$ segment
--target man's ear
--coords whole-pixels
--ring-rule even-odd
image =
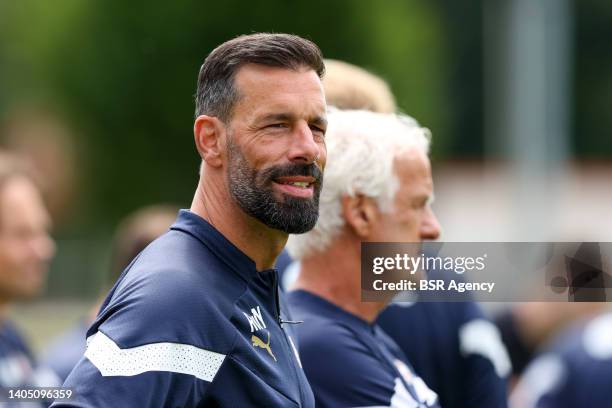
[[[378,210],[377,205],[374,200],[361,194],[357,194],[354,198],[347,195],[343,196],[341,201],[342,207],[342,212],[347,225],[352,231],[356,235],[362,240],[368,240],[372,233],[374,226],[378,218]]]
[[[225,129],[223,124],[218,118],[205,115],[201,115],[196,118],[194,125],[194,137],[196,147],[202,159],[209,165],[213,167],[220,167],[223,162],[222,157],[223,147],[225,142],[223,141]]]

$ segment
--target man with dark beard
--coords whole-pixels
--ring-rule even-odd
[[[182,210],[171,230],[147,247],[124,272],[104,303],[96,320],[88,331],[87,348],[84,356],[66,380],[65,386],[74,388],[74,400],[58,403],[54,406],[94,407],[257,407],[315,406],[312,393],[302,370],[284,302],[279,295],[276,272],[272,267],[289,234],[309,231],[317,221],[318,199],[326,157],[325,141],[326,109],[320,78],[325,70],[317,45],[296,36],[283,34],[255,34],[236,38],[217,47],[206,59],[200,71],[196,98],[195,143],[202,160],[199,182],[190,211]]]
[[[322,173],[317,165],[290,164],[283,167],[275,166],[259,172],[252,168],[238,146],[234,143],[231,134],[228,140],[228,156],[229,162],[228,183],[231,193],[241,207],[243,211],[272,228],[296,234],[307,232],[314,226],[318,217],[318,202],[322,177]],[[310,197],[310,192],[306,190],[305,194],[298,190],[284,196],[282,201],[277,201],[270,181],[283,180],[286,186],[297,185],[304,189],[301,184],[313,184],[312,188],[316,190],[309,201],[304,199]]]

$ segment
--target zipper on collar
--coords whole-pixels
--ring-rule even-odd
[[[278,277],[278,270],[274,269],[273,281],[274,297],[275,295],[276,314],[277,320],[282,329],[282,324],[300,324],[305,321],[299,320],[285,320],[281,317],[280,308],[279,292]]]
[[[299,371],[303,369],[298,367],[296,359],[294,355],[294,347],[283,327],[283,323],[292,324],[304,323],[301,321],[283,320],[280,313],[280,301],[278,281],[278,273],[276,269],[274,269],[273,283],[273,287],[275,299],[277,321],[279,325],[284,338],[287,349],[291,358],[291,364],[297,384],[298,391],[300,398],[299,405],[301,408],[306,400],[305,389],[304,391],[301,379],[306,377],[301,377]]]
[[[276,317],[277,321],[281,327],[282,329],[282,325],[283,321],[280,315],[280,303],[278,291],[278,273],[276,269],[274,269],[273,272],[273,289],[275,301],[275,309]]]

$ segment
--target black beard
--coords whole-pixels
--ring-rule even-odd
[[[228,169],[227,180],[230,193],[244,212],[271,228],[291,234],[300,234],[311,230],[315,225],[318,218],[319,197],[323,179],[323,174],[315,164],[290,164],[282,166],[273,166],[259,171],[251,167],[238,146],[228,137]],[[285,176],[309,176],[315,178],[313,198],[303,198],[283,195],[280,202],[275,197],[275,192],[273,188],[273,180]]]

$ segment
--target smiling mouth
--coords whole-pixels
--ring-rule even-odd
[[[314,188],[315,182],[314,178],[308,177],[300,177],[300,180],[296,180],[293,178],[288,177],[284,178],[277,179],[273,181],[276,186],[280,190],[284,193],[296,197],[307,198],[311,198],[314,193]]]
[[[307,188],[313,185],[315,183],[305,182],[280,182],[282,183],[277,183],[280,184],[294,186],[300,188]]]

